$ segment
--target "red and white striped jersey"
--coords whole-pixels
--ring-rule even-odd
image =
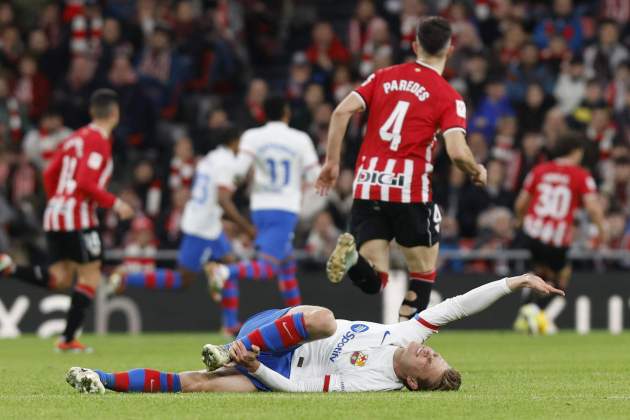
[[[550,161],[538,165],[529,173],[524,182],[523,189],[532,196],[524,219],[523,230],[527,235],[544,243],[557,247],[569,247],[573,236],[573,224],[575,211],[579,206],[584,195],[596,192],[596,184],[589,172],[580,166],[561,164],[556,161]]]
[[[91,124],[76,131],[62,142],[44,173],[44,185],[48,199],[47,206],[44,215],[44,231],[72,231],[98,227],[96,212],[96,207],[111,208],[117,198],[106,190],[113,168],[113,164],[111,156],[111,142],[97,126]]]
[[[419,62],[397,65],[379,70],[370,76],[354,93],[358,95],[369,113],[366,131],[355,167],[354,198],[359,199],[406,203],[413,202],[428,202],[432,200],[431,177],[433,166],[436,131],[460,130],[466,132],[466,106],[461,97],[435,69]]]

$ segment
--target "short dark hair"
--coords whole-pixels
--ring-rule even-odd
[[[573,131],[568,132],[563,134],[558,137],[556,144],[553,150],[553,156],[557,158],[569,155],[576,150],[581,150],[583,151],[586,145],[586,139],[581,133]]]
[[[418,381],[418,386],[417,391],[457,391],[461,386],[461,374],[456,370],[450,367],[445,370],[441,376],[436,382],[426,381]]]
[[[98,119],[107,118],[111,116],[114,106],[118,106],[118,95],[114,90],[102,88],[104,89],[99,89],[93,92],[90,98],[90,111],[93,118]]]
[[[419,23],[416,36],[423,50],[430,55],[435,55],[442,51],[451,38],[452,32],[450,24],[446,19],[438,16],[431,16],[426,18],[425,18]]]
[[[264,109],[266,117],[268,121],[275,121],[280,120],[283,118],[287,105],[287,101],[281,96],[277,95],[273,95],[265,99],[264,104]]]
[[[232,125],[229,125],[219,130],[217,138],[217,143],[220,145],[228,145],[234,141],[240,139],[241,132],[238,128]]]

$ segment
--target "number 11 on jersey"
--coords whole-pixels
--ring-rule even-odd
[[[394,109],[379,131],[381,139],[390,143],[390,149],[394,151],[398,150],[398,148],[401,142],[401,135],[402,127],[406,113],[407,113],[410,103],[406,101],[398,101]]]

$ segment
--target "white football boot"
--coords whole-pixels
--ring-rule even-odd
[[[105,387],[101,382],[98,374],[94,371],[89,369],[78,367],[71,367],[66,374],[66,382],[81,393],[98,394],[105,394]]]
[[[338,239],[337,243],[327,262],[326,269],[328,278],[330,282],[335,283],[341,282],[344,276],[353,265],[355,265],[358,259],[358,255],[354,237],[349,233],[343,233]]]
[[[205,344],[202,349],[202,360],[206,367],[208,372],[211,372],[220,368],[228,364],[231,360],[228,349],[228,345],[223,345]]]
[[[2,253],[0,253],[0,276],[9,276],[13,273],[15,268],[14,265],[13,261],[10,255]]]
[[[222,293],[225,282],[229,276],[229,270],[227,266],[217,263],[211,262],[204,265],[204,270],[206,274],[208,282],[208,285],[211,297],[215,302],[220,302],[222,298]]]

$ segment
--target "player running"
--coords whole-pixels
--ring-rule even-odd
[[[90,111],[92,122],[74,132],[60,145],[43,174],[44,186],[48,199],[43,221],[49,254],[52,264],[47,267],[38,263],[27,266],[16,266],[7,254],[0,255],[0,272],[37,286],[49,289],[61,289],[70,287],[76,274],[78,279],[71,297],[70,307],[67,313],[65,330],[55,348],[62,351],[92,351],[76,339],[76,333],[81,327],[101,278],[101,265],[103,250],[98,228],[97,208],[112,208],[122,220],[133,216],[133,208],[106,190],[113,168],[111,153],[111,133],[118,123],[120,110],[116,93],[108,89],[99,89],[93,93],[90,99]]]
[[[336,320],[330,310],[321,307],[303,306],[262,312],[249,319],[243,326],[235,342],[221,346],[209,344],[203,347],[203,359],[209,371],[170,373],[144,369],[113,373],[76,367],[70,369],[66,377],[67,382],[82,393],[102,393],[107,389],[123,392],[235,392],[270,391],[299,392],[350,392],[398,390],[405,387],[413,391],[424,390],[458,390],[461,383],[461,375],[445,361],[442,356],[423,343],[443,325],[481,311],[500,298],[518,289],[528,288],[546,295],[562,293],[531,273],[488,283],[423,311],[410,320],[389,325],[360,321]],[[237,367],[225,366],[236,361]]]
[[[221,300],[224,332],[235,335],[240,327],[238,319],[239,294],[238,281],[246,279],[259,280],[270,280],[276,277],[285,306],[295,306],[302,303],[296,275],[296,265],[293,255],[293,236],[301,205],[303,184],[313,183],[319,171],[319,163],[312,141],[306,133],[289,127],[290,109],[283,97],[270,97],[263,103],[268,122],[264,126],[248,130],[242,136],[235,172],[238,179],[243,179],[253,166],[254,172],[252,191],[250,200],[251,214],[257,233],[255,243],[258,258],[248,261],[229,265],[213,264],[207,265],[207,273],[215,292],[215,300]]]
[[[419,24],[413,48],[417,57],[416,61],[378,70],[338,105],[332,116],[329,130],[326,161],[316,184],[317,189],[324,195],[334,184],[338,175],[342,142],[349,120],[355,112],[369,110],[366,132],[356,161],[354,187],[354,201],[350,218],[350,233],[342,234],[327,266],[328,278],[335,283],[340,282],[347,271],[351,280],[366,293],[377,293],[387,284],[389,265],[389,243],[393,238],[401,246],[410,274],[409,289],[400,310],[400,320],[408,319],[428,305],[431,288],[435,280],[440,235],[439,226],[441,219],[439,208],[432,200],[431,179],[437,130],[444,138],[447,153],[455,165],[469,176],[476,185],[486,185],[486,170],[481,164],[477,164],[466,142],[466,106],[461,97],[442,76],[446,61],[452,49],[450,24],[442,17],[428,17]]]
[[[154,270],[125,273],[121,268],[110,276],[110,283],[119,293],[127,287],[132,287],[162,290],[179,290],[190,285],[203,270],[204,265],[211,261],[232,261],[231,246],[223,230],[222,223],[223,216],[233,221],[251,238],[255,238],[255,228],[238,210],[232,199],[235,190],[234,175],[240,139],[239,131],[233,127],[223,129],[218,138],[219,146],[208,154],[197,163],[191,198],[186,204],[182,218],[181,227],[183,233],[178,256],[178,266],[176,270],[161,268]]]
[[[595,182],[588,171],[580,166],[584,153],[585,139],[578,133],[569,133],[559,137],[555,150],[556,159],[538,165],[527,175],[522,189],[515,203],[515,211],[518,224],[522,226],[531,255],[531,261],[534,272],[561,290],[566,290],[571,274],[571,265],[567,258],[567,252],[573,237],[574,213],[582,204],[597,228],[600,239],[605,240],[604,217],[603,210],[600,205]],[[531,294],[526,297],[514,327],[520,330],[528,330],[532,333],[553,334],[556,330],[554,319],[560,314],[565,304],[564,298],[551,296],[536,296]]]

